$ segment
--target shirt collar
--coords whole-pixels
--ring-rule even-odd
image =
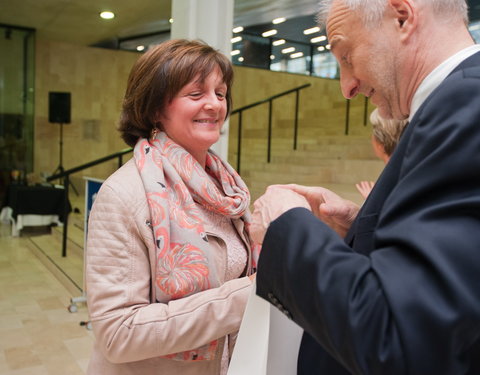
[[[433,90],[438,87],[445,78],[463,61],[480,50],[480,44],[475,44],[460,51],[445,60],[426,76],[416,91],[413,97],[410,109],[409,121],[412,119],[416,112]]]

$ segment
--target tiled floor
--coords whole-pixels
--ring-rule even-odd
[[[11,375],[70,375],[85,374],[91,349],[93,344],[93,334],[79,323],[89,320],[85,305],[79,304],[77,313],[71,313],[66,309],[70,304],[70,298],[75,297],[47,268],[35,254],[35,245],[31,237],[11,237],[9,226],[0,224],[0,374]]]

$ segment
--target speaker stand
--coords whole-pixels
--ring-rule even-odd
[[[63,173],[64,173],[63,160],[63,123],[59,123],[60,127],[59,148],[59,164],[55,170],[52,175]],[[77,190],[71,181],[70,180],[70,184],[76,195],[79,196],[79,194]]]

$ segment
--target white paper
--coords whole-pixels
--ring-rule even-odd
[[[267,375],[293,375],[297,374],[297,362],[300,343],[304,330],[294,322],[289,319],[274,306],[270,304],[270,324],[267,369]]]
[[[266,365],[268,345],[269,324],[270,314],[270,307],[269,303],[256,295],[256,284],[254,283],[246,308],[237,339],[235,347],[228,370],[228,375],[266,375]]]
[[[275,307],[256,295],[256,284],[254,284],[246,308],[227,375],[296,375],[298,353],[303,330],[297,324],[290,320]]]

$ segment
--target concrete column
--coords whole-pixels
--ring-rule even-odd
[[[230,59],[232,30],[233,26],[233,18],[234,0],[172,0],[172,13],[173,23],[171,29],[171,39],[181,38],[202,40],[223,53]],[[229,125],[227,120],[224,125],[220,139],[212,148],[218,154],[226,161],[228,157],[228,132]]]

